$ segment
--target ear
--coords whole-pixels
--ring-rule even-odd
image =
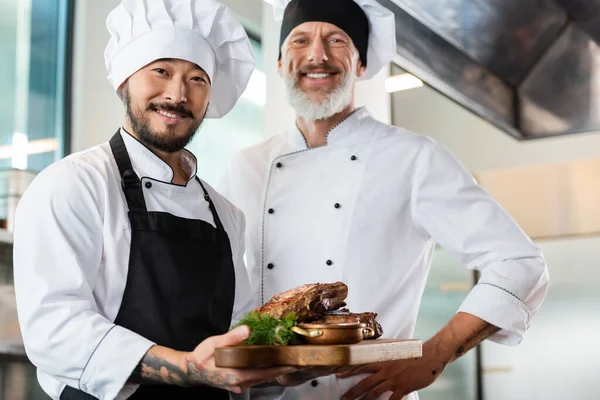
[[[128,83],[129,78],[125,79],[118,88],[117,91],[122,91],[124,88]]]
[[[280,76],[280,77],[284,76],[282,74],[282,62],[280,57],[277,63],[277,69]]]
[[[128,78],[120,85],[116,91],[116,93],[118,97],[121,101],[124,101],[124,91],[126,90],[128,83],[129,78]]]
[[[357,78],[361,78],[366,72],[366,65],[365,67],[360,59],[359,60],[357,64],[356,74]]]

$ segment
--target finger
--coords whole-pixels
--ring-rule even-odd
[[[356,366],[346,366],[337,368],[335,372],[337,378],[338,377],[339,378],[341,374],[348,373],[349,373],[356,370],[362,366],[358,366],[354,365]]]
[[[395,388],[393,384],[388,382],[389,381],[385,381],[373,388],[362,400],[377,400],[380,396],[389,391],[391,391]]]
[[[244,383],[254,381],[260,381],[265,382],[277,379],[277,377],[291,373],[295,371],[295,367],[275,367],[271,368],[250,369],[242,370],[237,370],[240,381]]]
[[[353,365],[352,367],[344,368],[344,370],[340,371],[339,374],[345,374],[345,373],[349,374],[360,370],[365,365]],[[360,373],[362,373],[361,371]]]
[[[276,382],[276,380],[265,380],[259,379],[261,380],[255,380],[244,382],[242,386],[241,384],[241,392],[246,391],[251,388],[257,385],[263,384],[269,382]]]
[[[250,330],[248,326],[242,325],[222,335],[212,337],[207,339],[211,341],[215,348],[220,347],[231,346],[240,344],[248,338],[250,334]]]
[[[262,374],[261,374],[259,378],[253,379],[250,377],[243,382],[244,390],[256,385],[268,382],[275,382],[275,381],[279,382],[281,378],[285,379],[286,376],[290,376],[296,369],[293,367],[280,367],[279,366],[280,370],[274,371],[268,371],[276,376],[268,377]],[[247,371],[253,373],[255,371]],[[272,368],[269,369],[272,370]]]
[[[343,395],[342,400],[348,400],[355,399],[361,396],[366,393],[379,384],[384,381],[384,377],[375,374],[368,377],[364,379],[348,391]]]
[[[387,400],[401,400],[406,396],[412,392],[406,392],[403,390],[396,389],[394,392],[394,394]]]
[[[365,365],[357,366],[345,372],[339,373],[338,372],[337,377],[341,379],[346,378],[353,376],[359,375],[365,373],[374,373],[379,372],[380,368],[378,365],[374,364],[369,364]]]
[[[221,388],[223,389],[236,394],[240,394],[246,390],[245,388],[240,385],[231,385],[233,386],[223,387]]]
[[[316,367],[312,372],[314,377],[318,377],[327,376],[335,373],[339,368],[337,367]]]

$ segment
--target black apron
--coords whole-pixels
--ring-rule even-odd
[[[163,212],[147,212],[140,180],[134,172],[121,135],[118,131],[109,142],[118,166],[128,207],[131,226],[131,245],[127,281],[122,301],[115,323],[141,335],[159,345],[182,351],[191,351],[207,337],[225,333],[229,329],[233,307],[235,287],[235,274],[230,243],[213,203],[201,181],[196,178],[202,188],[215,222],[216,228],[206,221],[185,219]],[[141,385],[129,399],[230,399],[227,391],[207,386],[184,388],[167,385]],[[90,395],[67,386],[60,396],[61,400],[95,399]]]

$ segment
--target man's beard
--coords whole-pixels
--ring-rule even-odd
[[[174,153],[183,149],[187,146],[194,136],[205,117],[195,120],[193,114],[181,105],[176,105],[165,103],[150,102],[144,111],[151,111],[162,110],[179,114],[193,119],[193,122],[181,137],[174,132],[176,126],[168,126],[166,130],[162,132],[158,132],[151,127],[148,115],[141,111],[132,109],[131,98],[127,85],[123,90],[123,101],[126,107],[127,118],[129,119],[131,126],[139,141],[145,145],[156,150],[169,153]]]
[[[289,104],[296,112],[298,116],[312,121],[326,119],[341,112],[352,103],[353,97],[353,90],[356,79],[352,74],[339,71],[334,71],[340,73],[340,81],[336,88],[325,96],[323,100],[315,100],[307,93],[302,90],[299,86],[299,74],[284,74],[284,78]],[[310,70],[302,72],[310,72]]]

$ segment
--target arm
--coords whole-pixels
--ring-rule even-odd
[[[103,399],[116,397],[133,369],[153,343],[130,331],[115,325],[103,315],[93,292],[99,273],[103,251],[103,224],[105,200],[104,177],[89,166],[63,160],[47,168],[32,183],[20,201],[17,209],[14,236],[14,265],[15,287],[20,326],[28,357],[41,371],[68,385]]]
[[[412,360],[402,360],[394,362],[375,363],[361,367],[351,372],[338,375],[341,379],[364,373],[374,374],[363,380],[344,394],[343,400],[359,398],[366,393],[364,400],[374,400],[386,392],[392,391],[393,395],[389,400],[400,400],[405,396],[415,391],[429,386],[437,379],[447,366],[461,357],[484,340],[496,332],[498,328],[472,315],[459,312],[433,337],[423,344],[423,357]]]
[[[512,219],[485,190],[478,186],[471,174],[450,154],[442,146],[430,141],[422,150],[414,176],[411,203],[414,221],[426,237],[432,237],[447,251],[456,256],[468,269],[479,270],[481,277],[458,310],[471,314],[501,329],[489,338],[502,344],[515,345],[521,341],[535,313],[540,307],[548,289],[548,273],[544,258],[540,251]]]
[[[214,356],[214,348],[240,344],[249,336],[249,330],[246,326],[241,326],[223,335],[211,337],[200,343],[193,352],[182,352],[159,346],[153,346],[146,354],[134,370],[130,377],[131,382],[142,384],[168,384],[186,387],[202,385],[208,385],[222,388],[235,393],[240,393],[254,385],[269,381],[281,375],[294,370],[294,368],[284,367],[253,369],[225,369],[215,367]]]
[[[423,350],[424,355],[432,357],[429,362],[432,377],[435,377],[442,373],[446,366],[455,361],[489,337],[496,333],[499,329],[491,324],[473,315],[459,312],[433,337],[424,343]]]
[[[366,372],[374,373],[349,391],[346,395],[349,400],[367,392],[366,400],[375,399],[377,395],[389,390],[394,390],[393,400],[428,386],[437,379],[445,367],[487,338],[503,344],[515,345],[519,343],[531,322],[531,318],[541,305],[548,288],[548,274],[544,259],[540,251],[502,208],[477,184],[472,176],[442,147],[431,141],[423,147],[415,168],[411,198],[411,208],[415,224],[425,239],[433,238],[454,255],[468,268],[480,271],[481,279],[468,295],[457,313],[444,328],[424,344],[422,359],[376,364],[365,367],[343,377]]]

